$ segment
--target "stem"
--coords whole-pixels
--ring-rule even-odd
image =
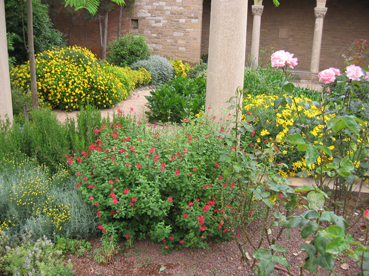
[[[365,250],[363,250],[361,258],[361,264],[360,266],[361,270],[361,274],[364,275],[363,263],[364,261],[364,254]],[[368,233],[369,227],[368,229],[368,224],[366,224],[366,234],[364,246],[366,246],[368,238]]]

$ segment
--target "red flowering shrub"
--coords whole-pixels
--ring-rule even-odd
[[[120,237],[129,237],[129,244],[132,238],[141,239],[148,237],[157,242],[162,242],[164,251],[182,247],[206,247],[209,239],[217,241],[230,239],[227,223],[222,220],[222,212],[231,213],[237,206],[237,201],[230,202],[223,209],[220,199],[222,194],[227,193],[231,199],[237,196],[239,189],[234,183],[227,185],[222,175],[224,168],[220,159],[220,153],[224,148],[224,142],[215,131],[219,126],[198,121],[186,123],[182,126],[160,130],[153,125],[149,126],[132,123],[131,127],[123,128],[118,124],[107,125],[96,131],[96,140],[81,157],[70,158],[69,162],[76,173],[78,181],[77,187],[81,190],[86,200],[98,207],[98,215],[101,220],[100,230],[115,228]]]

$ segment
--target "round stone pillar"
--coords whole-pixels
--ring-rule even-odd
[[[312,54],[310,71],[313,73],[318,73],[319,71],[319,67],[320,57],[321,47],[323,28],[324,17],[327,11],[327,7],[322,7],[322,3],[318,3],[318,6],[314,8],[315,18],[315,23],[314,34],[313,43]]]
[[[257,68],[258,66],[259,52],[260,39],[261,21],[261,14],[262,16],[264,6],[262,5],[258,5],[254,4],[256,5],[252,5],[253,20],[252,41],[251,46],[251,50],[250,63],[252,68]]]
[[[211,12],[210,25],[208,66],[206,96],[206,115],[213,114],[219,119],[223,115],[222,110],[228,114],[227,108],[230,105],[226,103],[235,93],[238,88],[243,89],[245,60],[246,38],[247,12],[248,0],[211,0]]]
[[[6,32],[5,15],[4,0],[0,0],[0,50],[1,48],[0,55],[0,120],[4,120],[6,116],[12,123],[13,119],[13,115],[11,94],[10,81],[9,71],[7,43]]]

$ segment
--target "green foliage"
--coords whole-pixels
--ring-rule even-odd
[[[31,235],[26,236],[22,243],[17,246],[9,246],[7,243],[7,238],[4,232],[0,232],[0,267],[1,271],[8,275],[58,275],[62,276],[67,275],[73,275],[72,264],[69,259],[67,265],[61,258],[61,251],[57,250],[51,241],[44,237],[39,239],[35,242],[32,241]]]
[[[144,68],[149,72],[151,73],[151,80],[150,84],[156,84],[161,85],[166,83],[171,80],[175,77],[175,72],[173,67],[170,63],[166,58],[160,56],[154,55],[155,56],[150,56],[148,60],[140,60],[134,63],[129,66],[134,70],[136,70],[140,68]]]
[[[258,67],[257,69],[247,68],[245,69],[244,82],[244,88],[247,89],[246,94],[255,95],[280,95],[282,92],[281,84],[288,80],[287,79],[283,71],[273,69],[269,64],[265,69]]]
[[[28,54],[25,45],[27,42],[27,16],[26,1],[8,0],[5,3],[6,31],[13,34],[12,41],[13,49],[9,49],[9,57],[18,65],[23,63],[28,60]],[[41,3],[41,0],[32,0],[33,14],[33,22],[34,44],[35,54],[39,53],[57,46],[64,46],[64,36],[60,31],[53,29],[53,25],[48,14],[48,5]],[[23,12],[25,38],[25,42],[23,38],[22,15],[22,10]]]
[[[160,130],[147,128],[146,124],[138,124],[134,123],[129,127],[123,128],[113,124],[101,127],[98,138],[89,148],[89,154],[80,159],[71,157],[69,161],[82,183],[77,186],[87,202],[98,207],[98,214],[102,222],[98,229],[108,233],[113,227],[120,238],[127,238],[127,245],[131,245],[133,237],[140,240],[150,237],[153,241],[162,242],[164,251],[182,247],[206,247],[209,239],[217,241],[230,239],[230,235],[227,231],[227,223],[221,221],[222,205],[219,191],[223,186],[230,195],[236,196],[240,188],[224,181],[222,174],[223,169],[222,162],[219,158],[220,151],[223,147],[223,140],[213,131],[220,126],[205,123],[199,119],[195,121],[184,122],[180,127],[174,126]],[[223,208],[227,214],[238,207],[238,200]]]
[[[135,88],[142,87],[140,86],[145,86],[149,84],[151,80],[151,74],[144,68],[140,68],[137,70],[133,70],[129,67],[121,68],[113,67],[116,68],[117,70],[121,70],[123,74],[129,78],[132,82]]]
[[[94,255],[94,259],[98,264],[109,263],[111,262],[113,257],[117,252],[119,248],[117,241],[118,240],[117,233],[114,228],[109,228],[108,232],[104,232],[102,237],[101,239],[102,247],[95,249],[93,253]]]
[[[202,63],[195,65],[193,68],[192,67],[188,73],[188,77],[193,78],[198,78],[199,76],[202,72],[207,70],[208,66],[208,64],[206,63]]]
[[[28,160],[17,162],[10,160],[7,158],[1,158],[0,162],[2,169],[0,172],[0,231],[5,231],[13,238],[17,238],[18,234],[24,231],[31,231],[34,238],[36,239],[45,235],[50,238],[55,239],[55,235],[63,235],[66,237],[88,237],[96,235],[96,227],[97,223],[95,214],[96,210],[81,200],[78,196],[74,189],[75,183],[75,179],[71,178],[66,170],[60,170],[51,177],[48,170]]]
[[[204,109],[206,88],[206,81],[202,78],[193,79],[180,76],[164,85],[159,87],[154,91],[150,92],[151,96],[145,96],[148,101],[147,105],[150,109],[150,111],[146,112],[149,116],[150,121],[154,120],[179,122],[183,119],[195,115]]]
[[[133,91],[134,85],[121,68],[102,63],[98,63],[96,58],[89,50],[78,47],[68,47],[66,48],[56,48],[52,50],[44,52],[36,56],[36,65],[38,96],[50,107],[62,109],[67,111],[78,110],[82,107],[90,105],[100,108],[105,108],[114,107],[115,104],[127,98],[129,94]],[[16,87],[28,92],[30,88],[29,63],[27,63],[14,68],[10,71],[12,87]]]
[[[116,38],[115,40],[109,43],[108,48],[108,53],[107,60],[108,62],[118,66],[123,67],[129,66],[139,60],[145,60],[149,58],[151,54],[151,52],[147,43],[144,36],[140,35],[127,34],[126,36]]]
[[[77,254],[81,256],[86,251],[91,250],[91,244],[82,239],[83,240],[70,239],[63,236],[56,235],[55,249],[61,251],[63,255],[72,255],[77,253]]]
[[[184,64],[182,61],[183,60],[177,59],[173,60],[171,57],[170,60],[169,60],[175,70],[176,77],[177,76],[179,76],[186,77],[188,72],[189,72],[190,68],[189,64],[187,63]]]
[[[13,42],[16,37],[16,34],[7,32],[6,34],[7,38],[7,43],[8,53],[10,52],[8,51],[13,51],[14,49]],[[13,56],[14,57],[9,57],[9,53],[8,55],[9,66],[9,70],[15,66],[16,62],[16,58]]]

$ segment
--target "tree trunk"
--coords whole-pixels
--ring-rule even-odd
[[[101,51],[101,55],[103,55],[103,32],[102,27],[101,16],[102,15],[98,14],[98,18],[99,34],[100,43]]]
[[[106,58],[107,42],[108,24],[108,13],[109,15],[108,5],[107,1],[104,1],[105,8],[104,13],[104,28],[103,35],[104,33],[103,39],[102,56],[102,60],[105,60]]]
[[[32,101],[32,105],[34,109],[38,109],[39,108],[37,92],[36,72],[35,63],[34,45],[33,34],[33,19],[32,4],[32,0],[27,0],[27,19],[28,41],[28,48],[30,64],[31,87]]]
[[[123,9],[123,5],[121,5],[119,11],[118,26],[118,30],[117,37],[119,38],[121,35],[121,25],[122,17]]]

